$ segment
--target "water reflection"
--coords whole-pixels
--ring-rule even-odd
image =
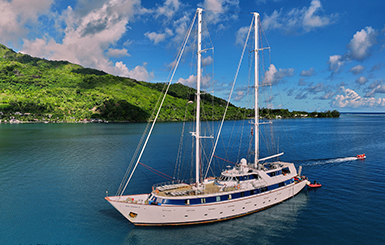
[[[292,233],[296,228],[299,221],[300,223],[299,215],[303,209],[307,206],[308,198],[306,191],[302,191],[297,196],[269,209],[239,218],[226,221],[203,225],[168,227],[135,227],[132,224],[123,244],[217,244],[227,244],[231,242],[233,244],[275,244],[283,241],[288,233]]]

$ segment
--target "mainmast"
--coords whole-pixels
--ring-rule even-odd
[[[197,103],[196,108],[197,106],[196,115],[196,130],[195,134],[196,140],[196,147],[195,145],[196,151],[195,155],[196,169],[196,183],[198,187],[198,185],[200,181],[200,131],[200,93],[201,71],[201,47],[202,17],[202,8],[198,8],[197,10],[198,18],[198,40],[197,47],[198,45],[197,58],[197,92],[196,97]]]
[[[258,35],[259,14],[254,12],[254,31],[255,36],[254,59],[255,60],[254,65],[254,75],[255,73],[254,82],[254,89],[255,99],[254,103],[255,113],[254,132],[255,152],[254,164],[257,169],[259,169],[258,159],[259,157],[259,107],[258,103],[259,85],[259,74],[258,69],[259,63],[258,36]]]

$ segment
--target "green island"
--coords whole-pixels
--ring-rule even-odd
[[[165,83],[152,83],[111,75],[99,70],[87,68],[65,61],[53,61],[32,57],[30,55],[18,53],[0,43],[0,123],[55,122],[141,122],[151,120],[154,108],[161,94],[165,87]],[[164,104],[159,116],[159,121],[189,121],[194,120],[194,101],[195,89],[177,83],[171,85]],[[339,117],[340,113],[336,110],[323,112],[290,111],[286,109],[272,109],[260,108],[260,117],[268,119],[316,117],[320,118],[327,117]],[[202,120],[221,120],[227,101],[208,94],[202,94],[203,113]],[[253,109],[242,108],[229,104],[226,120],[236,120],[254,117]]]

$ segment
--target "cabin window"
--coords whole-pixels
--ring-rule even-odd
[[[201,198],[201,203],[206,203],[206,198]]]
[[[270,174],[271,178],[272,177],[276,175],[276,174],[277,173],[273,172],[271,173]]]
[[[251,190],[250,193],[250,195],[253,195],[254,194],[254,190]]]
[[[286,183],[282,182],[278,184],[278,187],[281,187],[285,185],[285,184]]]
[[[232,195],[230,193],[228,196],[228,200],[232,199]]]
[[[282,173],[285,174],[289,174],[290,172],[291,171],[287,168],[283,169],[282,168]]]
[[[220,196],[216,196],[216,200],[217,202],[221,201],[221,200]]]
[[[242,191],[240,194],[241,197],[244,197],[245,195],[244,191],[243,193]]]
[[[255,178],[253,179],[258,179],[260,177],[256,174],[251,175]]]
[[[262,189],[261,187],[261,193],[267,191],[269,189],[267,187],[263,187]]]
[[[188,199],[186,199],[185,202],[186,205],[189,205],[190,204],[190,200]]]

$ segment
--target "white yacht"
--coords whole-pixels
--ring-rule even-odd
[[[255,92],[255,117],[253,122],[254,130],[254,161],[250,162],[243,158],[233,167],[223,171],[219,177],[206,178],[202,182],[199,169],[200,163],[201,148],[200,140],[205,137],[200,134],[200,105],[201,55],[201,35],[202,9],[198,8],[196,14],[198,21],[197,93],[196,98],[197,107],[196,130],[193,134],[195,141],[195,183],[176,182],[172,184],[155,184],[150,192],[145,194],[125,195],[125,190],[138,164],[144,149],[143,148],[129,175],[128,181],[122,187],[116,196],[107,196],[105,199],[133,224],[145,226],[178,225],[189,225],[227,220],[260,211],[273,206],[293,197],[301,191],[309,182],[306,177],[300,175],[301,170],[297,171],[294,164],[277,160],[283,153],[265,157],[259,159],[259,131],[258,98],[259,85],[258,76],[258,57],[260,49],[258,47],[258,33],[259,13],[253,13],[253,28],[255,33],[254,64],[254,71],[255,75],[253,88]],[[154,124],[153,124],[148,135],[150,135]],[[145,140],[144,147],[149,139]]]

